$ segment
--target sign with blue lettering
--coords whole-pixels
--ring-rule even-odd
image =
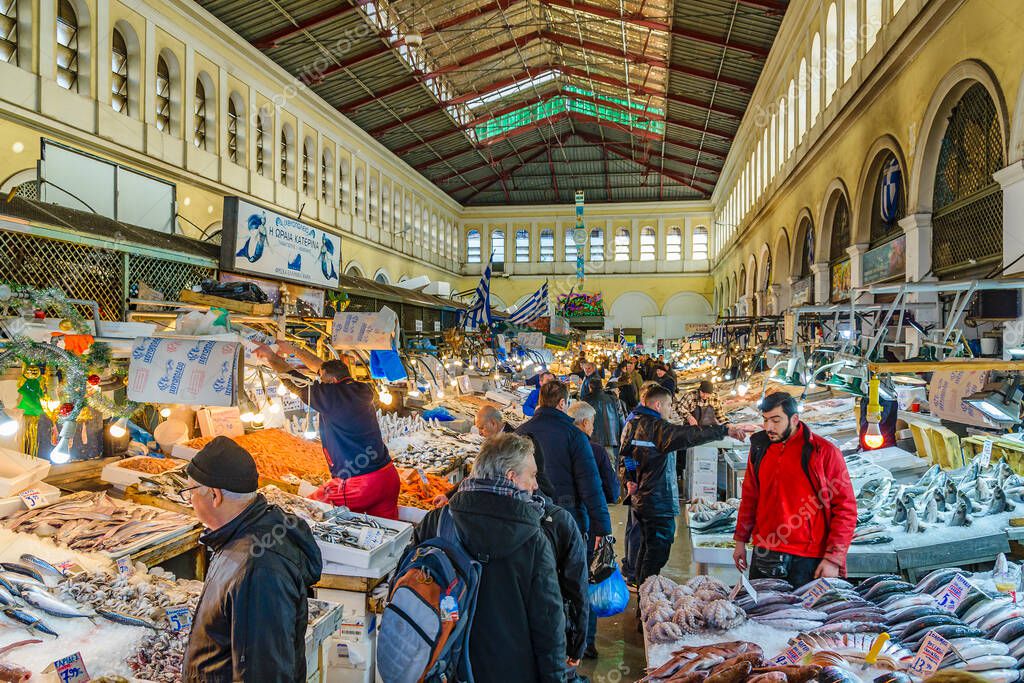
[[[237,378],[241,361],[241,344],[237,342],[214,341],[205,339],[159,338],[140,337],[135,340],[129,364],[127,393],[130,400],[147,403],[197,405],[226,407],[234,405],[237,391]]]
[[[55,671],[58,679],[61,683],[84,683],[91,680],[86,668],[80,652],[76,652],[75,654],[56,660],[45,672]]]
[[[281,280],[333,289],[338,287],[341,258],[341,242],[340,237],[241,198],[232,196],[225,197],[221,250],[221,268]]]

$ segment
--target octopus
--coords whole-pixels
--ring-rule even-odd
[[[639,592],[641,596],[648,595],[653,593],[670,594],[678,585],[673,581],[659,575],[655,575],[648,578],[640,588]]]
[[[649,628],[657,624],[665,622],[671,622],[675,613],[671,606],[666,600],[655,604],[651,610],[644,614],[644,623]]]
[[[691,603],[677,607],[672,620],[680,629],[686,633],[697,633],[704,630],[706,624],[699,603]]]
[[[700,591],[708,591],[713,593],[717,593],[722,597],[727,597],[730,591],[728,587],[721,581],[713,577],[702,575],[691,578],[686,585],[696,593]]]
[[[647,638],[653,643],[673,643],[682,638],[684,634],[680,627],[670,621],[650,625]]]
[[[743,610],[728,600],[720,599],[708,603],[703,607],[702,615],[709,628],[724,631],[737,627],[746,621],[746,615]]]

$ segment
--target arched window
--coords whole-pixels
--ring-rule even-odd
[[[552,229],[543,229],[540,234],[539,239],[539,259],[541,263],[549,263],[554,262],[554,234]]]
[[[403,225],[402,220],[402,202],[399,188],[395,185],[393,195],[393,225],[394,223],[393,231],[397,232],[401,231]]]
[[[441,251],[441,245],[438,239],[438,218],[436,215],[432,214],[430,218],[430,250],[436,253]]]
[[[114,111],[130,116],[128,84],[129,80],[128,47],[121,31],[115,26],[112,30],[111,49],[111,105]],[[10,1],[14,4],[14,0]]]
[[[800,62],[798,82],[798,138],[801,143],[806,133],[807,127],[808,99],[808,89],[809,81],[806,58],[802,58]]]
[[[354,176],[354,209],[356,217],[362,217],[363,213],[364,185],[363,167],[357,167]]]
[[[171,78],[168,63],[162,54],[157,60],[155,94],[156,125],[157,129],[165,133],[171,133],[170,121],[171,117]]]
[[[829,261],[835,263],[849,257],[847,250],[851,245],[851,231],[849,207],[845,195],[841,195],[837,202],[832,221],[831,243],[829,249]]]
[[[340,159],[338,169],[338,199],[340,208],[343,212],[347,212],[349,208],[349,185],[348,162],[344,159]]]
[[[870,248],[877,247],[903,234],[899,221],[906,215],[906,207],[903,174],[900,164],[896,156],[890,153],[882,162],[875,189],[870,220]]]
[[[631,237],[629,228],[621,228],[616,231],[614,245],[614,261],[629,261],[630,257]]]
[[[58,10],[56,24],[56,42],[57,82],[62,88],[73,91],[78,93],[79,65],[80,52],[79,39],[79,21],[77,13],[72,3],[68,0],[58,0],[57,6]]]
[[[389,184],[385,183],[381,187],[381,225],[385,228],[390,228],[389,223],[391,216],[390,210],[391,204]]]
[[[268,132],[271,126],[268,115],[265,110],[261,109],[257,114],[255,122],[255,138],[256,170],[257,174],[266,178],[269,172],[269,166],[266,161],[268,156],[271,156],[268,147],[271,137]]]
[[[640,248],[640,261],[653,261],[657,259],[656,248],[656,230],[652,227],[648,226],[641,229],[639,246]]]
[[[577,259],[578,252],[578,248],[575,237],[575,227],[570,227],[565,230],[564,237],[564,255],[565,261],[574,263]]]
[[[810,220],[805,218],[802,223],[801,229],[804,239],[801,248],[801,255],[799,277],[803,278],[811,275],[812,271],[811,267],[815,262],[814,227]]]
[[[469,231],[466,238],[467,248],[467,263],[473,264],[477,264],[481,262],[481,239],[480,232],[474,229]]]
[[[1002,191],[992,174],[1005,166],[1002,134],[998,111],[987,89],[977,82],[969,88],[951,111],[941,144],[935,179],[932,220],[933,230],[932,264],[935,274],[943,278],[1000,262],[1003,251],[1003,214]]]
[[[293,152],[292,148],[294,136],[289,126],[285,125],[281,129],[279,169],[279,180],[282,185],[291,186],[292,172],[292,166],[291,159]]]
[[[692,244],[692,260],[707,260],[709,255],[709,234],[707,228],[699,226],[693,229]]]
[[[788,88],[788,118],[789,124],[787,130],[787,158],[791,155],[795,148],[798,136],[798,107],[795,81],[791,79]]]
[[[194,103],[193,112],[193,144],[198,149],[207,150],[207,94],[203,79],[197,77],[195,85]]]
[[[405,195],[404,216],[404,221],[403,228],[406,233],[406,239],[411,239],[414,235],[407,234],[413,230],[413,215],[412,208],[411,197],[406,191]]]
[[[333,199],[332,177],[334,164],[332,155],[326,148],[322,153],[321,157],[320,180],[320,201],[326,204],[331,203]]]
[[[505,259],[505,232],[501,229],[492,231],[491,236],[491,256],[494,263],[504,263]]]
[[[18,0],[0,0],[0,61],[18,66]]]
[[[240,151],[244,149],[244,141],[240,141],[240,125],[239,108],[236,102],[237,94],[232,93],[227,102],[227,149],[229,160],[236,164],[241,164],[244,158]]]
[[[773,114],[768,130],[769,134],[769,181],[774,178],[777,170],[777,142],[776,138],[777,122],[777,114]]]
[[[838,87],[838,65],[839,61],[838,38],[838,22],[836,6],[834,2],[829,7],[826,19],[825,38],[825,92],[825,102],[826,106],[830,103]]]
[[[780,98],[778,109],[778,137],[777,141],[778,147],[778,168],[781,168],[788,157],[788,150],[786,138],[787,124],[787,116],[786,97]]]
[[[378,211],[377,213],[378,203],[377,196],[378,192],[377,177],[371,176],[369,183],[369,191],[367,204],[368,210],[368,223],[376,223],[378,216]],[[424,223],[424,230],[426,230],[426,226]]]
[[[821,63],[821,42],[819,34],[815,33],[812,40],[811,49],[810,72],[810,118],[812,125],[817,122],[820,114],[821,106],[821,76],[822,72]]]
[[[313,161],[315,154],[314,145],[311,138],[307,137],[304,142],[302,147],[301,164],[301,189],[303,194],[309,196],[313,191],[314,180]]]
[[[528,230],[522,229],[516,231],[515,238],[515,250],[516,262],[529,262],[530,258],[530,234]]]
[[[594,262],[604,261],[604,241],[603,230],[599,228],[595,228],[590,231],[590,260]]]
[[[858,0],[844,0],[843,33],[843,83],[848,80],[858,59]]]
[[[866,15],[864,24],[865,42],[865,53],[871,49],[876,40],[882,24],[882,0],[865,0],[865,7]]]
[[[383,284],[390,284],[387,276],[385,272],[380,271],[375,275],[374,280],[375,282]]]
[[[666,237],[666,258],[670,261],[680,261],[682,258],[682,233],[680,227],[669,227]]]

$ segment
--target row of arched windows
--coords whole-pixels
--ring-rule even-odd
[[[646,226],[640,229],[639,261],[657,261],[657,233],[654,227]],[[667,261],[680,261],[683,257],[683,242],[681,228],[672,226],[666,229],[665,256]],[[631,231],[625,227],[615,231],[612,256],[614,261],[629,261],[631,257]],[[708,260],[709,233],[706,227],[698,226],[693,229],[691,245],[691,256],[693,260]],[[514,251],[514,261],[523,263],[532,261],[530,235],[529,230],[521,229],[515,232]],[[555,235],[551,228],[540,230],[538,262],[543,263],[555,262]],[[589,231],[589,261],[605,261],[604,231],[600,227]],[[470,229],[466,236],[467,263],[481,263],[482,255],[480,230]],[[498,229],[490,232],[491,260],[497,264],[505,261],[506,231]],[[564,235],[564,262],[576,262],[579,246],[574,238],[575,227],[568,227]]]
[[[823,24],[811,35],[808,53],[794,58],[795,72],[769,113],[763,117],[764,128],[753,136],[748,157],[716,220],[720,228],[716,232],[716,251],[720,251],[736,232],[794,152],[831,103],[840,86],[850,79],[857,63],[876,43],[883,24],[903,8],[906,0],[835,0],[827,5]],[[891,12],[890,17],[882,14],[887,10]]]
[[[217,99],[217,79],[198,67],[196,75],[187,75],[174,50],[153,48],[153,111],[143,112],[143,47],[132,23],[120,19],[110,26],[110,108],[119,115],[147,121],[167,135],[186,138],[196,149],[224,156],[234,164],[249,168],[260,176],[289,187],[301,195],[354,213],[432,253],[454,259],[459,246],[454,219],[439,216],[397,185],[371,173],[360,164],[352,174],[347,154],[336,159],[334,146],[318,146],[315,132],[300,139],[292,122],[281,121],[275,130],[271,105],[249,106],[239,90],[231,90],[222,113]],[[94,19],[86,3],[75,0],[42,0],[55,3],[55,80],[63,89],[91,96],[89,66],[96,37],[103,32],[91,30]],[[0,61],[18,65],[20,52],[25,68],[31,68],[29,32],[25,30],[38,10],[24,0],[0,0]],[[191,95],[185,91],[185,82],[193,77]]]

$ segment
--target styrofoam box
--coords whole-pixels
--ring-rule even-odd
[[[414,524],[419,524],[424,519],[428,512],[427,510],[419,508],[406,506],[399,506],[399,520],[402,521]]]
[[[22,490],[34,489],[40,492],[41,496],[41,505],[48,505],[55,502],[60,499],[61,493],[59,489],[40,480]],[[0,499],[0,518],[20,512],[26,508],[24,501],[19,495],[16,494],[10,497]]]
[[[121,467],[119,461],[105,465],[101,472],[101,479],[111,484],[119,490],[123,490],[133,485],[138,484],[147,473],[142,472],[128,468]],[[185,464],[182,460],[180,464]]]
[[[199,451],[196,449],[186,446],[183,444],[175,444],[172,448],[171,457],[187,461],[191,461]]]
[[[391,540],[369,551],[329,543],[317,540],[325,562],[369,569],[378,568],[393,562],[397,562],[413,535],[413,527],[410,523],[369,516],[373,521],[398,532]]]
[[[0,498],[6,498],[12,496],[45,478],[48,474],[50,469],[50,462],[24,453],[8,449],[0,448]]]
[[[314,587],[316,599],[341,605],[343,610],[342,625],[355,625],[364,626],[366,622],[367,608],[367,594],[362,592]]]
[[[372,633],[360,641],[353,641],[338,637],[333,637],[325,641],[322,650],[321,670],[323,683],[372,683],[375,679],[376,633]]]

